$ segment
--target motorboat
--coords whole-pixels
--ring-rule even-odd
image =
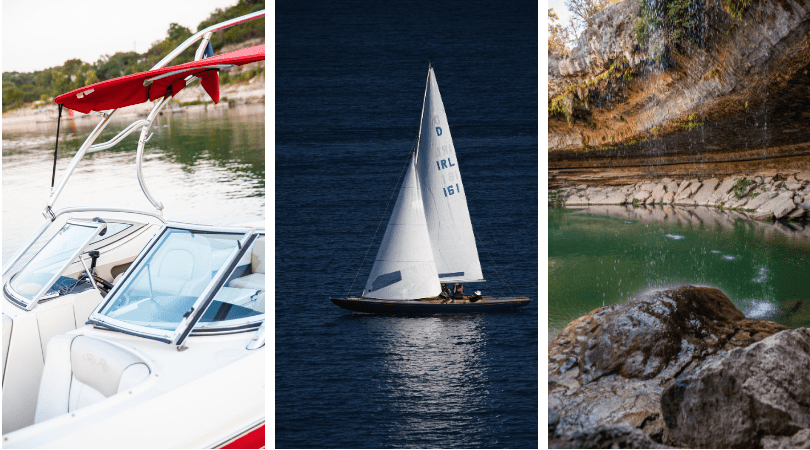
[[[364,290],[360,296],[330,299],[337,306],[357,312],[395,314],[471,313],[504,311],[524,306],[531,302],[530,298],[521,296],[497,297],[482,295],[478,292],[471,295],[463,295],[463,283],[480,283],[484,281],[475,238],[455,149],[433,67],[429,64],[424,94],[420,127],[398,196]],[[453,291],[448,287],[454,285]]]
[[[96,83],[56,97],[61,117],[62,107],[103,116],[55,185],[55,160],[52,190],[43,212],[46,220],[3,267],[2,340],[3,448],[262,448],[265,444],[265,237],[263,225],[239,225],[224,227],[167,221],[162,204],[148,191],[141,168],[149,129],[163,107],[181,90],[198,79],[215,103],[219,101],[219,70],[264,59],[264,45],[214,56],[210,41],[213,32],[265,17],[263,10],[201,29],[148,71]],[[110,148],[135,131],[141,130],[135,165],[140,188],[155,210],[126,209],[113,206],[76,206],[54,209],[55,203],[72,173],[85,154]],[[138,119],[106,143],[94,143],[118,109],[152,100],[155,104],[145,119]],[[167,64],[199,41],[193,62],[171,66]]]

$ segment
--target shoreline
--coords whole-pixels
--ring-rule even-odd
[[[752,176],[739,175],[722,178],[663,179],[643,181],[633,184],[615,186],[575,185],[571,184],[556,190],[549,190],[548,199],[549,206],[563,206],[568,207],[626,205],[634,208],[649,207],[654,205],[666,207],[702,207],[713,208],[721,212],[752,220],[765,221],[781,220],[786,221],[810,221],[810,172],[783,172],[775,174],[763,174]]]
[[[228,108],[239,105],[265,103],[265,75],[259,75],[245,82],[228,84],[220,87],[220,103],[214,104],[199,84],[187,87],[177,94],[160,113],[161,115],[187,112],[199,109],[216,108]],[[58,107],[52,100],[47,102],[38,101],[21,108],[15,109],[2,114],[2,123],[4,132],[24,131],[31,128],[52,125],[55,129],[58,116]],[[145,102],[140,104],[127,107],[118,112],[113,120],[127,119],[136,116],[147,115],[154,106],[154,102]],[[94,123],[101,117],[95,113],[85,114],[70,110],[63,110],[62,121],[76,121],[80,123]],[[73,117],[68,116],[72,111]]]

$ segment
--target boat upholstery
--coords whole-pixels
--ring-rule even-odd
[[[189,235],[177,236],[157,250],[150,264],[150,270],[152,287],[155,292],[172,293],[176,295],[198,295],[212,279],[211,262],[212,254],[209,240],[201,235]],[[141,290],[149,290],[147,277],[141,277],[141,286],[135,287]]]
[[[11,336],[13,321],[8,315],[2,314],[2,365],[3,375],[5,372],[5,367],[7,359],[10,340]]]
[[[263,237],[256,240],[253,245],[251,256],[251,267],[252,273],[233,280],[229,283],[229,287],[245,289],[265,290],[265,240]]]
[[[146,380],[151,372],[149,366],[139,357],[130,351],[106,341],[80,335],[61,335],[51,339],[41,380],[35,417],[35,424],[93,404],[113,395],[129,389]]]

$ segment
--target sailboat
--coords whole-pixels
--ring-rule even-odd
[[[463,184],[449,126],[433,68],[429,65],[417,144],[408,164],[404,180],[367,282],[360,297],[331,298],[332,303],[353,311],[375,313],[459,313],[500,311],[528,305],[532,300],[527,297],[492,297],[448,292],[450,284],[477,283],[484,281]]]

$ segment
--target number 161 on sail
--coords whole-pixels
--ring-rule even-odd
[[[455,191],[453,185],[448,186],[445,188],[443,188],[445,198],[449,195],[452,195],[457,192],[461,192],[460,191],[458,184],[455,184]]]

